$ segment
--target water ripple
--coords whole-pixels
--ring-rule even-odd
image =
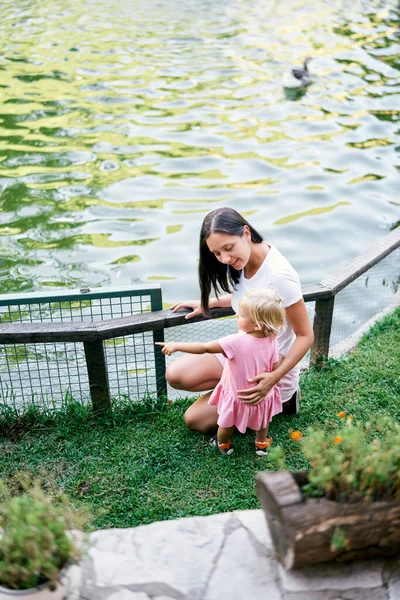
[[[0,277],[3,292],[66,287],[116,285],[150,281],[161,281],[165,300],[171,302],[184,296],[197,296],[197,240],[201,218],[211,209],[228,204],[248,215],[267,238],[278,245],[299,269],[304,282],[319,279],[362,251],[399,221],[399,172],[400,65],[399,8],[395,1],[318,2],[238,0],[232,2],[144,0],[88,0],[84,5],[63,0],[56,6],[48,0],[39,3],[3,1],[0,28],[4,56],[0,60],[2,96],[0,103]],[[284,93],[280,79],[287,68],[300,63],[309,54],[317,78],[306,92]]]

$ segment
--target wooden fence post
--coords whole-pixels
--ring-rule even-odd
[[[165,375],[166,373],[166,362],[165,357],[160,346],[154,346],[154,356],[156,380],[157,398],[167,397],[167,384]],[[151,290],[151,308],[152,312],[158,311],[162,311],[163,307],[161,287],[160,289]],[[160,329],[153,330],[153,343],[165,341],[164,336],[164,328]]]
[[[84,346],[89,382],[90,393],[94,411],[99,412],[112,408],[109,394],[109,386],[107,369],[103,345],[103,341],[99,340],[94,342],[85,341]]]
[[[322,358],[328,357],[334,304],[335,297],[333,296],[330,298],[317,300],[315,304],[315,313],[313,325],[314,335],[314,342],[311,349],[310,365],[316,364]]]
[[[162,348],[158,346],[154,346],[154,355],[155,365],[156,381],[157,397],[167,396],[167,384],[165,375],[166,371],[166,363],[165,356],[162,352]],[[164,329],[153,331],[153,342],[164,342]]]

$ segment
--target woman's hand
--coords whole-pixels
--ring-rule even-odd
[[[276,376],[271,373],[261,373],[249,379],[249,383],[258,382],[256,386],[242,390],[237,390],[238,397],[243,403],[255,406],[261,403],[273,387],[277,382]]]
[[[199,301],[195,300],[193,301],[184,301],[173,304],[171,307],[172,312],[175,312],[182,308],[191,308],[192,312],[187,314],[184,319],[189,319],[204,314]]]

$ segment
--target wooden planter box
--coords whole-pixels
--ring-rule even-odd
[[[258,496],[266,517],[278,559],[286,569],[301,567],[324,562],[360,560],[383,557],[388,558],[400,555],[400,502],[383,501],[368,503],[340,503],[321,498],[303,498],[300,487],[307,482],[307,472],[278,471],[258,473],[256,477]],[[335,533],[344,534],[346,541],[345,546],[336,550],[331,547],[332,539]]]

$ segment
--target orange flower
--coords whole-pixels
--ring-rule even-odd
[[[290,437],[292,440],[299,441],[302,436],[302,435],[301,431],[298,430],[290,432]]]
[[[341,411],[337,413],[337,416],[340,418],[344,418],[346,415],[346,411]]]
[[[341,442],[342,444],[343,438],[339,435],[335,437],[333,443],[336,445],[340,444]]]
[[[347,417],[347,422],[351,422],[352,421],[354,417],[350,415]]]

